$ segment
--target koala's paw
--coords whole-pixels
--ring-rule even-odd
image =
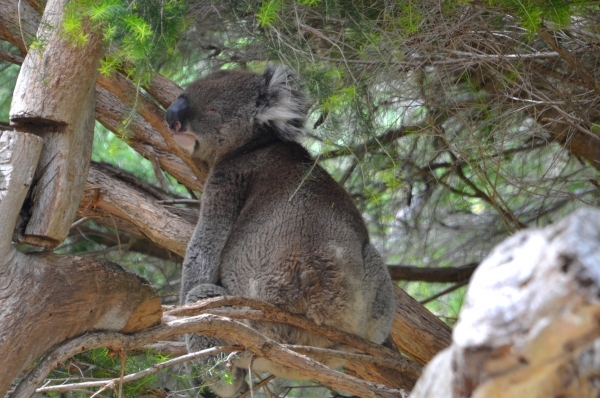
[[[191,289],[186,296],[186,303],[193,303],[199,300],[214,297],[227,295],[228,294],[226,289],[220,286],[212,284],[200,284]],[[185,337],[188,352],[195,352],[216,346],[227,345],[222,341],[215,338],[206,337],[198,334],[190,334]]]
[[[198,387],[204,387],[203,397],[220,397],[227,398],[236,396],[248,390],[248,385],[245,380],[246,372],[243,368],[236,367],[223,354],[213,357],[205,358],[186,364],[189,373],[193,375],[191,381],[192,385]]]
[[[217,376],[213,378],[205,380],[205,384],[218,396],[226,398],[236,396],[248,390],[248,385],[245,379],[246,371],[240,368],[234,367],[231,373],[231,377],[227,377]]]
[[[193,378],[193,385],[207,387],[219,397],[233,397],[248,390],[248,386],[245,380],[245,370],[234,366],[230,375],[226,363],[222,362],[215,364],[213,359],[205,358],[188,365],[196,368],[194,372],[198,375]],[[228,295],[227,290],[221,286],[210,284],[201,284],[196,286],[187,293],[185,303],[192,303],[202,299]],[[213,347],[227,345],[227,343],[219,339],[204,336],[197,334],[187,334],[185,339],[188,352],[196,352]]]
[[[189,291],[186,296],[186,303],[192,303],[202,299],[228,295],[227,291],[224,287],[212,284],[201,284],[196,286]]]
[[[207,283],[205,284],[199,285],[190,290],[185,298],[185,303],[194,303],[199,300],[214,297],[223,296],[227,296],[227,291],[224,287]],[[185,336],[185,341],[188,351],[189,352],[193,352],[205,350],[205,349],[222,345],[226,345],[226,343],[213,337],[206,337],[199,334],[189,334]]]

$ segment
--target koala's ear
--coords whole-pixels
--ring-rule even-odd
[[[293,88],[294,84],[294,76],[287,70],[283,67],[277,67],[269,65],[262,75],[259,94],[256,105],[258,109],[256,120],[259,123],[267,125],[274,129],[281,139],[287,141],[295,141],[301,138],[306,132],[305,124],[309,107],[307,99],[303,93]]]

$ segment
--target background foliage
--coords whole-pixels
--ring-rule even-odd
[[[89,20],[104,31],[107,49],[100,72],[124,71],[141,88],[158,72],[182,85],[222,67],[261,71],[267,62],[279,62],[295,70],[312,100],[311,117],[312,133],[304,142],[319,162],[348,190],[363,213],[375,243],[390,264],[409,264],[424,267],[455,267],[481,261],[494,245],[521,228],[547,225],[582,205],[598,205],[598,170],[600,166],[598,51],[600,11],[596,2],[548,0],[530,1],[298,0],[183,1],[79,0],[70,2],[64,31],[77,45],[85,45],[86,33],[82,21]],[[180,257],[123,249],[114,229],[91,223],[57,250],[64,253],[84,253],[117,261],[150,279],[163,292],[165,304],[177,301]],[[151,164],[128,146],[126,133],[119,138],[98,124],[92,160],[110,163],[149,183],[159,184]],[[460,284],[399,283],[419,301],[445,291],[453,291],[427,304],[431,310],[452,325],[456,319],[464,291]],[[19,67],[0,60],[0,121],[7,122],[10,98]],[[168,175],[170,195],[179,198],[191,195]],[[18,55],[18,51],[3,40],[1,50]]]

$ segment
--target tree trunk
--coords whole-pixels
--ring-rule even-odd
[[[3,365],[0,374],[0,396],[4,396],[17,374],[54,346],[84,332],[97,329],[131,332],[159,323],[162,312],[159,298],[148,282],[110,262],[74,257],[63,257],[45,253],[27,255],[17,251],[11,244],[13,232],[28,189],[32,187],[32,213],[27,224],[24,241],[47,247],[55,247],[67,236],[80,201],[86,179],[93,137],[95,80],[101,47],[100,36],[91,34],[87,47],[77,49],[58,35],[64,0],[49,1],[38,35],[45,45],[41,53],[31,51],[27,56],[20,73],[11,108],[11,122],[16,125],[16,132],[0,132],[0,257],[0,361]]]
[[[452,346],[439,354],[427,367],[412,393],[411,398],[516,397],[540,398],[545,397],[597,397],[600,393],[599,379],[600,375],[600,299],[600,211],[593,209],[582,209],[563,221],[541,230],[531,230],[519,233],[498,246],[478,268],[471,281],[454,335]]]

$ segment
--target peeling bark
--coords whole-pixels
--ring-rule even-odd
[[[0,274],[9,265],[14,254],[14,249],[11,244],[13,232],[19,216],[19,210],[32,183],[34,173],[44,140],[32,134],[21,134],[10,131],[0,131],[0,224],[4,227],[0,229]]]
[[[459,320],[454,332],[452,346],[438,355],[427,367],[411,396],[415,398],[510,397],[540,398],[545,397],[597,397],[600,393],[597,381],[600,376],[600,298],[600,211],[591,208],[579,210],[562,221],[543,229],[525,231],[515,235],[497,247],[477,269],[470,284]]]
[[[48,2],[36,37],[46,43],[43,47],[30,51],[25,58],[17,80],[9,114],[10,121],[17,131],[32,133],[44,138],[44,142],[32,188],[33,204],[30,218],[25,231],[24,242],[48,248],[54,248],[66,238],[78,207],[87,173],[93,143],[94,123],[95,84],[102,48],[101,35],[90,31],[88,42],[84,48],[78,48],[66,40],[61,30],[64,0],[52,0]]]
[[[77,48],[65,41],[59,32],[65,0],[52,0],[48,4],[37,36],[46,43],[44,47],[28,54],[23,63],[13,98],[10,115],[15,131],[0,133],[0,267],[0,361],[3,365],[0,374],[0,395],[4,396],[17,374],[59,343],[90,330],[110,330],[130,333],[159,323],[162,311],[159,298],[154,290],[145,280],[109,262],[87,258],[66,257],[43,253],[25,255],[11,245],[12,235],[28,189],[32,186],[30,197],[33,209],[25,231],[25,241],[46,247],[54,247],[67,236],[79,204],[86,180],[93,138],[95,85],[99,57],[102,50],[100,37],[92,32],[85,48]],[[21,20],[31,20],[22,13],[31,10],[26,2],[20,2]],[[12,25],[3,25],[2,33],[14,31]],[[28,28],[24,23],[18,28]]]
[[[89,330],[102,329],[129,332],[138,330],[159,323],[162,311],[159,298],[150,285],[140,277],[125,271],[117,265],[105,261],[83,258],[58,256],[45,253],[26,255],[17,251],[11,244],[12,233],[23,201],[33,177],[36,162],[42,146],[42,139],[34,135],[15,132],[0,132],[0,220],[3,226],[0,230],[0,361],[3,365],[0,375],[0,395],[4,395],[15,377],[23,368],[28,366],[55,345]]]

